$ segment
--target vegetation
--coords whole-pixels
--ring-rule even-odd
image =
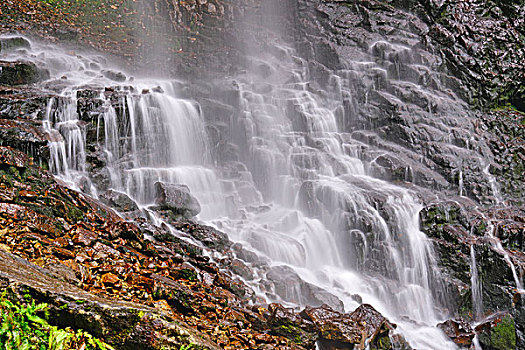
[[[111,346],[94,337],[88,333],[82,330],[74,330],[70,328],[60,329],[54,326],[49,325],[47,321],[41,316],[46,314],[47,304],[36,304],[34,300],[28,296],[25,297],[25,302],[20,302],[8,297],[5,290],[0,297],[0,350],[27,350],[31,349],[46,350],[69,350],[73,349],[94,350],[114,350]]]
[[[489,344],[495,349],[508,350],[516,349],[516,332],[514,319],[508,315],[507,315],[502,318],[500,322],[495,326],[490,335],[490,340]]]

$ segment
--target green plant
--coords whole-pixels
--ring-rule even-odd
[[[48,309],[48,304],[36,304],[34,300],[28,295],[24,296],[25,302],[20,302],[7,297],[6,289],[0,296],[0,349],[3,350],[69,350],[73,349],[96,350],[114,350],[110,345],[106,344],[83,330],[73,330],[69,327],[64,329],[49,325],[47,321],[38,314],[46,316]]]

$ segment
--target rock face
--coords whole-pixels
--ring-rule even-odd
[[[156,197],[155,201],[161,210],[168,210],[177,215],[187,218],[193,217],[200,213],[201,209],[199,202],[195,197],[191,195],[189,188],[185,185],[175,184],[169,184],[161,182],[157,182],[155,185]]]

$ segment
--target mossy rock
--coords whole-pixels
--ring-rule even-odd
[[[4,52],[9,50],[23,48],[30,48],[30,42],[26,39],[22,37],[10,37],[8,38],[4,38],[0,39],[0,52]]]
[[[34,63],[30,62],[24,62],[20,61],[14,62],[10,62],[0,61],[0,85],[6,85],[10,86],[31,84],[49,78],[49,71],[39,69]]]
[[[479,335],[479,339],[484,348],[488,349],[501,350],[515,350],[517,345],[516,332],[516,325],[514,319],[509,315],[504,315],[501,319],[488,333],[483,333]]]

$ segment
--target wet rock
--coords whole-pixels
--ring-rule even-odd
[[[189,188],[185,185],[170,184],[161,182],[155,182],[156,199],[156,203],[161,210],[168,210],[172,212],[176,215],[189,218],[193,217],[200,213],[201,209],[200,205],[197,199],[191,195]]]
[[[253,279],[253,273],[249,267],[243,262],[241,260],[235,259],[234,258],[231,265],[231,269],[232,271],[245,279],[249,280]]]
[[[304,281],[290,267],[284,266],[277,266],[271,268],[269,272],[266,274],[266,278],[274,284],[275,293],[277,294],[286,301],[299,304],[302,302],[312,306],[319,306],[326,304],[335,310],[344,311],[344,307],[342,302],[339,298],[320,288]]]
[[[175,228],[183,232],[185,232],[208,247],[218,251],[223,251],[227,248],[229,248],[232,244],[228,237],[225,233],[215,229],[209,226],[185,222],[177,222],[173,224]]]
[[[0,38],[0,53],[4,53],[7,51],[26,48],[30,48],[31,46],[30,41],[23,37],[18,37],[14,36],[16,37],[10,37]]]
[[[497,314],[492,316],[487,320],[475,327],[476,332],[480,343],[484,349],[507,350],[516,349],[516,326],[514,318],[509,313],[504,313],[502,314]]]
[[[472,328],[469,323],[462,320],[448,320],[444,322],[437,325],[449,338],[451,338],[458,346],[469,347],[472,345],[472,341],[475,335]]]
[[[126,75],[121,72],[118,72],[110,70],[104,70],[100,72],[107,78],[114,81],[118,82],[122,82],[126,81]]]
[[[8,120],[0,119],[0,146],[8,146],[21,151],[32,156],[36,163],[47,164],[49,157],[49,150],[47,136],[33,123],[29,121],[13,120]]]
[[[125,193],[113,190],[110,189],[99,195],[99,199],[104,203],[112,207],[121,212],[126,212],[138,210],[139,208],[135,201],[134,201]]]
[[[388,337],[389,331],[394,329],[394,325],[390,324],[385,318],[370,305],[364,304],[349,315],[337,312],[325,305],[318,308],[312,308],[308,307],[300,313],[301,315],[315,324],[320,333],[320,341],[323,347],[329,349],[337,349],[342,347],[356,345],[364,349],[365,343],[369,338],[371,344],[377,344],[377,342],[382,342],[381,338]],[[392,349],[391,345],[386,349]]]
[[[24,62],[20,61],[12,62],[0,61],[0,84],[12,86],[19,85],[31,84],[39,81],[44,80],[49,78],[49,72],[38,68],[34,63],[28,62]]]
[[[0,118],[12,120],[16,119],[39,120],[43,119],[46,114],[46,110],[49,100],[52,96],[39,90],[27,87],[16,87],[0,86]]]
[[[278,335],[283,336],[290,339],[296,343],[303,346],[308,349],[313,347],[318,337],[318,331],[311,321],[301,317],[294,312],[293,309],[288,309],[278,304],[271,304],[268,309],[271,314],[267,323],[272,333]]]

